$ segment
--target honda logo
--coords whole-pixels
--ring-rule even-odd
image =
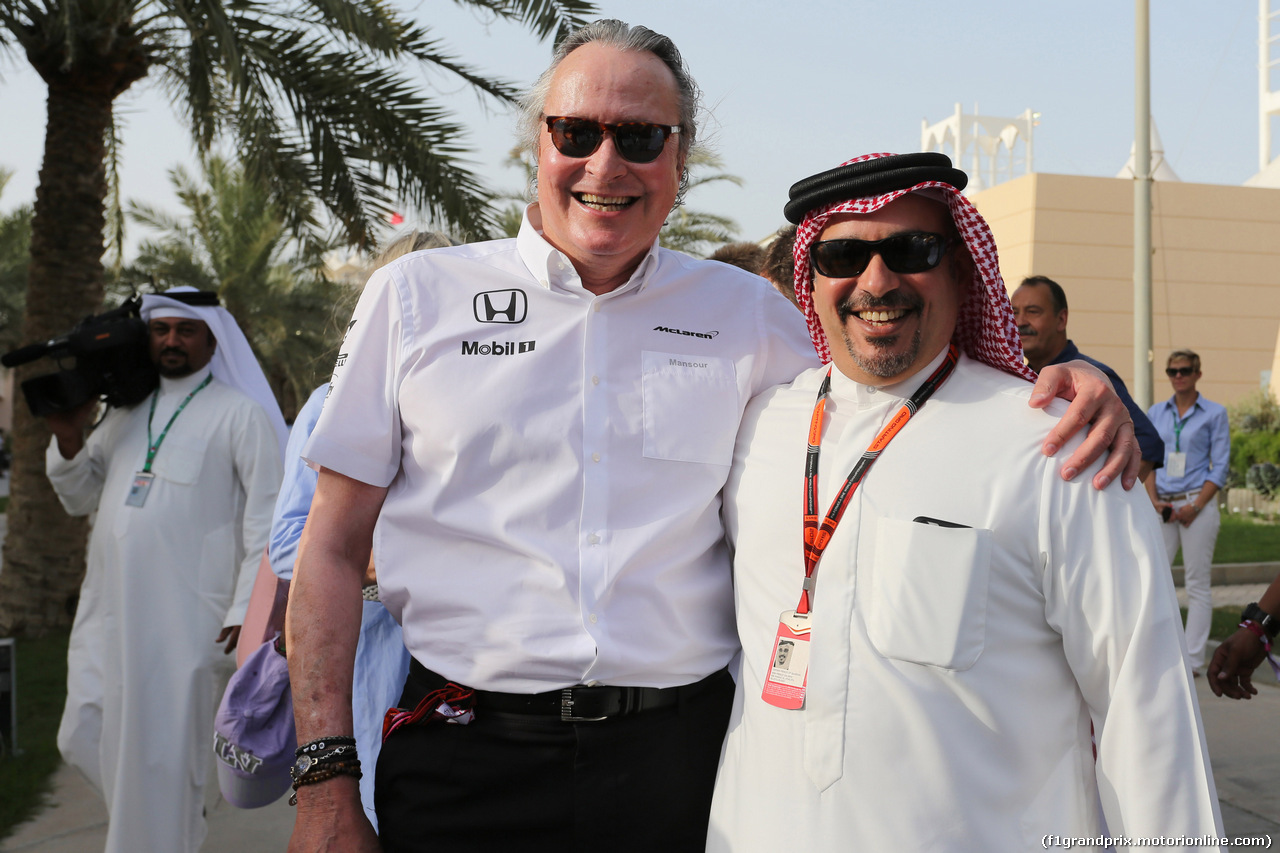
[[[477,321],[484,323],[518,324],[524,322],[527,312],[527,296],[523,290],[515,289],[506,289],[479,293],[474,297],[473,304],[474,316]]]

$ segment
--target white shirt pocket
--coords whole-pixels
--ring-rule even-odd
[[[966,670],[974,665],[984,649],[992,532],[984,529],[946,527],[885,517],[878,522],[875,553],[871,568],[866,617],[869,638],[878,651],[887,658],[953,670]]]
[[[731,462],[740,414],[735,366],[731,358],[696,356],[642,351],[643,456],[651,458],[729,466]]]

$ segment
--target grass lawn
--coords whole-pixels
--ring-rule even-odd
[[[1213,609],[1210,633],[1210,639],[1219,641],[1224,640],[1236,632],[1239,626],[1242,607],[1219,607]],[[1186,610],[1182,609],[1182,614],[1185,625]]]
[[[51,786],[52,776],[60,761],[56,743],[56,734],[66,696],[66,656],[69,633],[63,632],[37,640],[17,640],[15,653],[17,677],[16,695],[18,716],[16,739],[21,754],[12,754],[7,743],[0,750],[0,840],[6,838],[17,824],[32,816]]]
[[[1259,523],[1248,517],[1224,513],[1213,559],[1213,563],[1244,563],[1280,561],[1280,524]],[[1179,553],[1172,565],[1182,566],[1182,559]]]

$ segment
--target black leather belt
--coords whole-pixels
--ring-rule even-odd
[[[704,689],[719,678],[729,678],[727,670],[721,670],[696,683],[668,688],[605,686],[576,686],[534,694],[519,694],[474,690],[476,712],[481,715],[486,710],[503,713],[555,717],[565,722],[593,722],[660,709],[673,707]],[[413,658],[410,665],[405,701],[413,708],[421,697],[448,684],[448,679],[426,668]]]

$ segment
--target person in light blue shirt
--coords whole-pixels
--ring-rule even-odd
[[[374,565],[367,568],[363,589],[363,610],[353,675],[352,697],[353,731],[364,770],[359,782],[361,804],[376,832],[378,824],[374,804],[374,772],[381,747],[383,719],[387,711],[398,703],[409,669],[410,656],[404,644],[401,627],[379,601]],[[285,455],[285,471],[272,520],[268,553],[273,572],[282,580],[291,581],[299,543],[314,497],[319,474],[302,459],[302,451],[317,424],[331,384],[325,383],[314,390],[294,420]],[[374,270],[408,253],[455,245],[456,241],[444,233],[413,230],[392,239],[374,261]]]
[[[396,705],[408,672],[409,655],[404,645],[400,627],[377,598],[377,584],[366,577],[365,597],[352,686],[353,723],[358,752],[366,769],[360,780],[361,803],[376,830],[377,822],[374,806],[374,769],[381,746],[383,717],[388,709]],[[269,556],[273,572],[282,580],[291,580],[299,541],[316,489],[317,473],[306,465],[300,454],[317,422],[330,385],[326,383],[313,392],[295,420],[286,451],[285,473],[273,515],[269,547]]]
[[[1221,405],[1208,400],[1195,389],[1201,374],[1200,356],[1187,348],[1169,354],[1166,370],[1174,391],[1173,397],[1152,406],[1148,414],[1165,444],[1165,464],[1147,484],[1155,509],[1164,516],[1163,534],[1171,563],[1181,545],[1185,570],[1184,584],[1188,600],[1186,635],[1189,659],[1197,676],[1201,672],[1211,619],[1210,577],[1212,558],[1220,524],[1215,495],[1226,484],[1230,447],[1227,410]]]

